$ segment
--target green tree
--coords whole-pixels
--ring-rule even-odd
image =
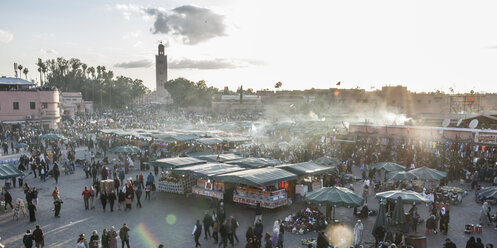
[[[184,78],[178,78],[173,80],[168,81],[164,86],[168,91],[172,97],[175,105],[180,107],[197,106],[210,106],[212,101],[220,94],[219,89],[212,87],[208,87],[205,81],[194,82]]]

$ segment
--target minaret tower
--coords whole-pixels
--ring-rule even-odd
[[[158,53],[156,56],[156,91],[158,92],[162,92],[165,90],[163,85],[167,82],[167,55],[165,55],[165,47],[162,43],[162,41],[161,41],[158,47]]]

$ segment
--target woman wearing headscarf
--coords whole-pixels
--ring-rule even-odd
[[[490,212],[490,208],[488,202],[484,202],[482,206],[482,208],[480,214],[480,225],[485,226],[490,224],[489,214]]]
[[[109,248],[117,248],[118,246],[117,238],[118,236],[117,232],[115,230],[114,226],[112,226],[109,232],[109,240],[110,240],[109,244]]]
[[[361,224],[361,220],[357,220],[357,222],[354,227],[354,244],[356,247],[360,245],[362,241],[362,235],[364,228],[362,222]]]

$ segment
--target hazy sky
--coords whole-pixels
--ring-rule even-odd
[[[196,81],[204,79],[210,86],[235,88],[242,84],[249,89],[273,88],[276,82],[281,81],[284,89],[326,88],[335,87],[336,82],[341,81],[343,88],[359,87],[369,89],[383,85],[406,85],[413,91],[448,90],[451,86],[457,91],[475,91],[497,92],[497,2],[493,0],[468,1],[450,0],[429,1],[369,0],[336,1],[332,0],[295,1],[289,0],[203,0],[183,1],[175,0],[153,1],[149,0],[121,1],[88,0],[82,1],[44,0],[18,1],[0,0],[0,75],[14,76],[13,63],[17,62],[31,69],[28,77],[37,78],[36,58],[46,59],[58,57],[78,58],[89,65],[104,65],[116,74],[143,79],[150,88],[155,87],[155,56],[159,39],[168,43],[166,51],[170,65],[169,78],[183,77]]]

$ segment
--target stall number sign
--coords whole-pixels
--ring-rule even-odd
[[[488,143],[497,144],[497,135],[493,134],[480,134],[475,137],[475,142],[482,143]]]

